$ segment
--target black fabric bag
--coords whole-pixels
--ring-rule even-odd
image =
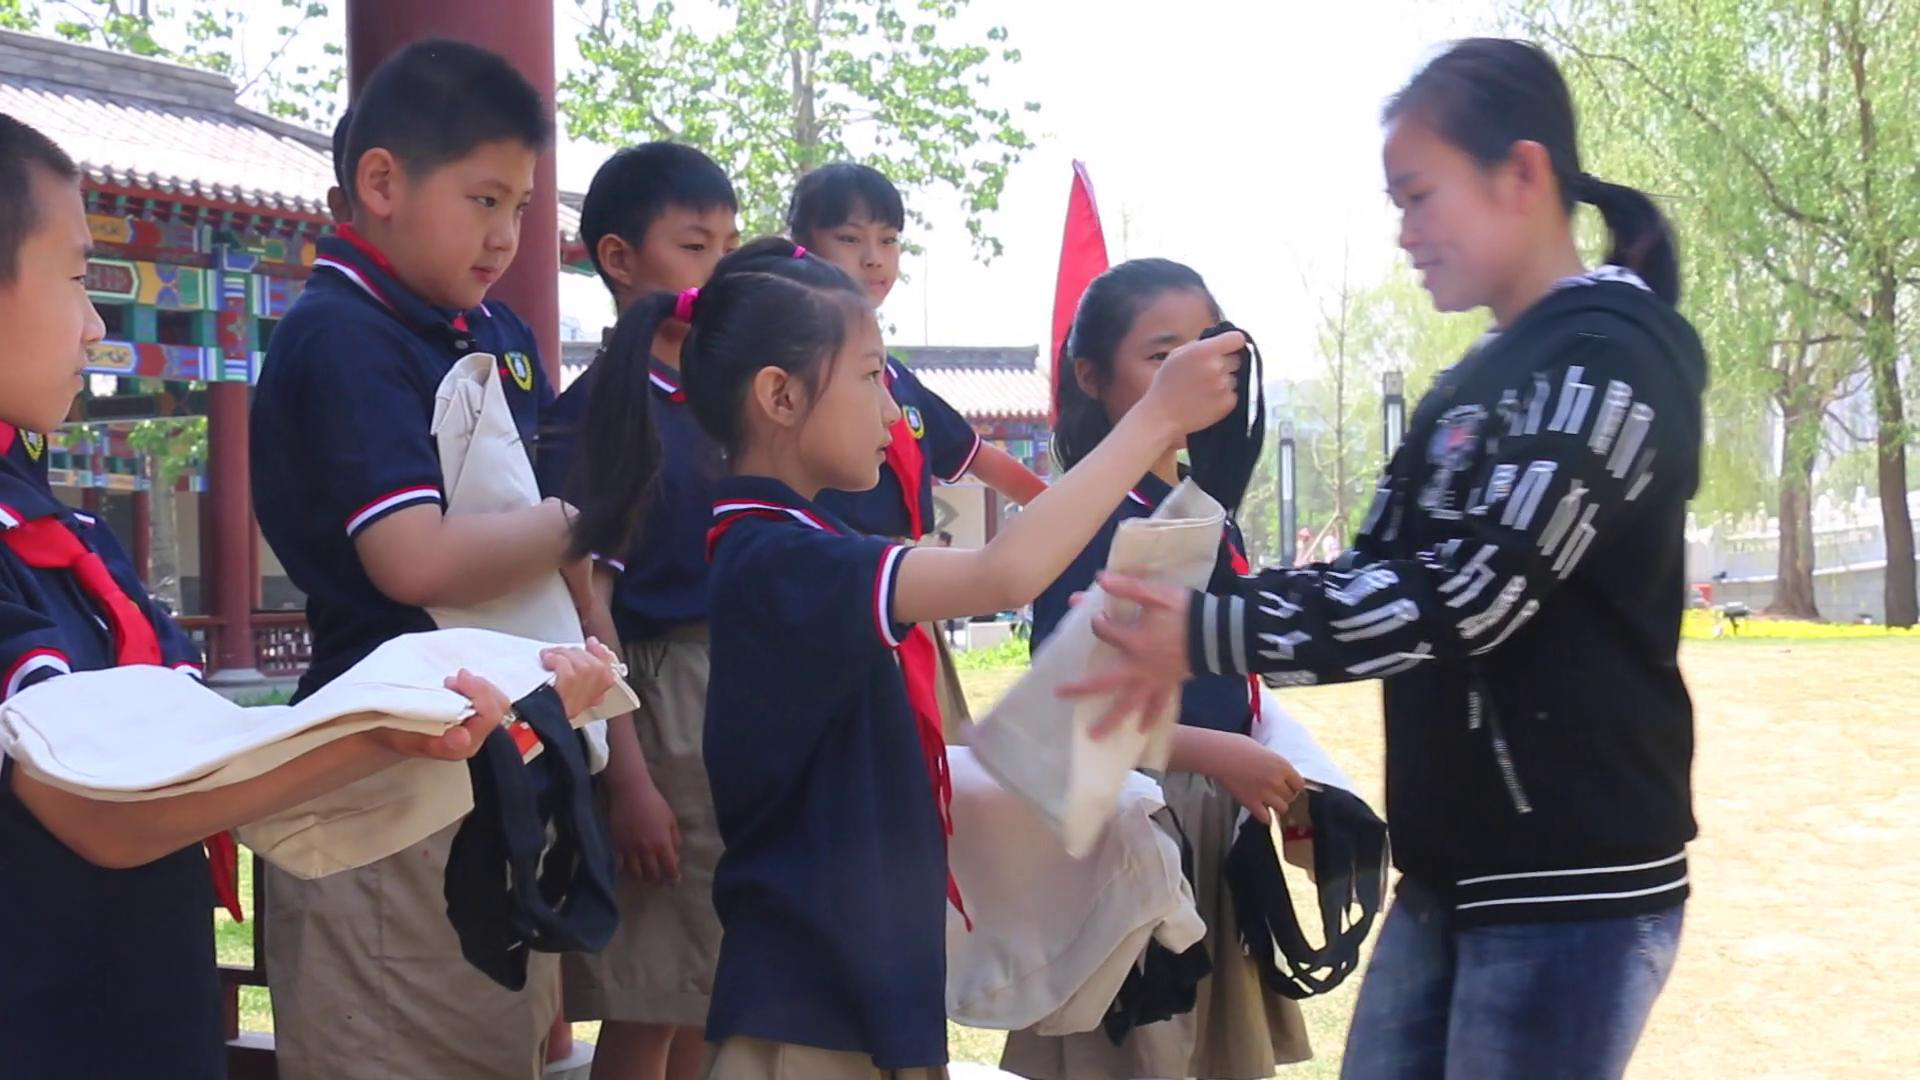
[[[508,730],[495,729],[469,764],[475,806],[456,834],[449,855],[444,888],[448,909],[464,958],[500,985],[516,992],[525,986],[528,952],[598,951],[606,945],[617,924],[614,890],[614,862],[607,830],[597,812],[582,740],[568,722],[557,694],[548,686],[521,700],[516,709],[542,742],[543,754],[527,763]]]
[[[1309,943],[1297,918],[1271,828],[1250,817],[1242,825],[1230,849],[1224,871],[1238,923],[1241,941],[1267,989],[1297,1001],[1335,989],[1357,966],[1361,946],[1384,903],[1389,851],[1386,824],[1355,794],[1335,788],[1311,788],[1306,794],[1312,826],[1315,873],[1325,944],[1316,948]]]

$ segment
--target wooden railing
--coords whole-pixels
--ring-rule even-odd
[[[311,634],[303,611],[256,611],[251,615],[257,670],[264,676],[272,678],[289,678],[298,676],[306,670],[311,660]],[[195,642],[205,660],[209,675],[215,671],[224,625],[218,617],[207,615],[176,616],[175,620]]]

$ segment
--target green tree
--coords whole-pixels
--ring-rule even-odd
[[[218,73],[234,81],[239,97],[273,116],[320,129],[329,129],[338,112],[344,77],[343,47],[337,40],[320,40],[317,55],[307,43],[328,19],[330,8],[326,0],[278,0],[278,9],[265,19],[259,5],[201,0],[183,6],[154,3],[149,0],[60,0],[39,5],[30,0],[0,0],[0,27],[49,32],[69,41],[169,61]],[[263,58],[254,60],[241,53],[239,35],[243,26],[258,30],[263,22],[271,26],[273,49]]]
[[[1003,27],[987,28],[978,41],[950,45],[941,30],[966,7],[960,0],[716,0],[723,27],[705,33],[688,27],[671,2],[600,0],[598,12],[578,39],[584,64],[563,79],[558,103],[571,134],[612,146],[653,138],[689,143],[711,154],[735,181],[749,233],[780,231],[789,194],[801,174],[834,160],[859,160],[877,167],[905,189],[943,185],[959,195],[976,249],[992,258],[1002,247],[985,229],[985,217],[997,208],[1009,168],[1033,145],[1010,111],[985,100],[993,68],[1021,60]]]
[[[1611,135],[1638,145],[1649,189],[1667,192],[1691,228],[1694,252],[1710,246],[1736,257],[1745,268],[1805,303],[1806,316],[1786,334],[1773,322],[1766,340],[1855,339],[1871,378],[1875,409],[1876,481],[1887,548],[1886,611],[1889,624],[1909,627],[1920,619],[1920,597],[1916,597],[1913,526],[1907,507],[1906,446],[1911,437],[1899,363],[1913,341],[1911,308],[1920,279],[1920,76],[1911,52],[1920,35],[1920,5],[1907,0],[1524,0],[1517,13],[1529,32],[1562,56],[1590,118],[1596,111],[1616,117]],[[1780,362],[1773,349],[1753,347],[1757,333],[1733,334],[1745,350],[1716,366],[1716,374],[1744,366],[1753,372],[1776,371]],[[1688,309],[1699,322],[1729,298],[1724,282],[1709,282]],[[1844,366],[1847,347],[1822,351]]]

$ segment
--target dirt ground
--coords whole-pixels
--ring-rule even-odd
[[[1920,1075],[1920,814],[1920,642],[1890,641],[1797,643],[1689,642],[1682,659],[1697,706],[1696,811],[1702,833],[1690,856],[1693,890],[1678,966],[1650,1021],[1630,1076],[1638,1080],[1674,1078],[1911,1078]],[[1377,800],[1382,749],[1376,684],[1288,692],[1284,700]],[[1333,995],[1305,1005],[1319,1060],[1282,1071],[1282,1078],[1334,1077],[1352,1003],[1354,980]],[[954,1059],[990,1062],[998,1057],[999,1035],[955,1029]],[[968,672],[969,697],[980,703],[998,697],[1017,672]]]
[[[1634,1080],[1693,1078],[1747,1080],[1920,1077],[1920,790],[1920,641],[1689,642],[1682,657],[1697,706],[1696,808],[1702,834],[1690,853],[1694,890],[1677,970],[1654,1013],[1631,1074]],[[1288,691],[1284,703],[1311,727],[1378,805],[1382,748],[1377,685]],[[1319,1059],[1283,1071],[1282,1080],[1335,1077],[1358,979],[1305,1006]],[[997,1061],[1001,1034],[954,1028],[951,1046],[955,1061]],[[965,672],[969,697],[980,711],[1012,684],[1018,670]],[[243,1027],[271,1029],[264,991],[248,991],[243,997]],[[220,917],[223,959],[244,958],[246,930]],[[576,1025],[576,1033],[591,1040],[599,1025]]]

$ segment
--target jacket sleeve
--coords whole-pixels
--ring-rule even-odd
[[[1428,518],[1426,533],[1436,538],[1411,558],[1342,560],[1330,565],[1275,569],[1238,580],[1226,595],[1196,594],[1189,616],[1189,654],[1195,673],[1258,673],[1279,684],[1334,682],[1394,675],[1427,661],[1486,653],[1499,648],[1631,515],[1665,461],[1678,464],[1696,452],[1676,378],[1607,338],[1581,334],[1563,340],[1525,386],[1507,387],[1497,399],[1456,406],[1443,413],[1427,446],[1407,449],[1424,456],[1414,490],[1400,495],[1406,513]],[[1370,521],[1367,532],[1399,527],[1397,511],[1389,522]]]

